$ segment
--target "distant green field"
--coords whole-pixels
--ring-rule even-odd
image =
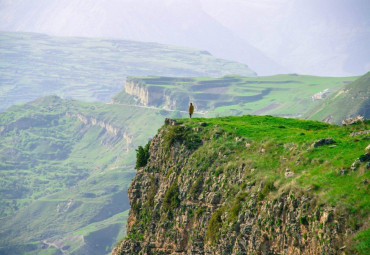
[[[166,116],[160,110],[99,103],[85,103],[72,100],[63,100],[57,97],[48,97],[20,106],[14,106],[0,114],[0,253],[11,254],[39,254],[43,252],[53,254],[57,249],[52,245],[57,245],[59,249],[69,253],[78,250],[80,254],[107,254],[119,239],[125,235],[125,226],[129,205],[126,191],[131,179],[135,174],[135,150],[138,145],[146,143],[161,125]]]
[[[193,102],[197,111],[206,113],[207,116],[222,116],[231,115],[254,114],[260,115],[265,114],[293,117],[300,117],[308,110],[318,104],[319,100],[312,100],[312,96],[327,89],[333,93],[347,84],[353,81],[358,77],[320,77],[300,75],[279,75],[263,77],[246,77],[231,75],[220,78],[204,78],[206,77],[192,78],[160,77],[153,76],[147,77],[129,77],[128,80],[135,83],[139,86],[148,88],[149,96],[154,93],[163,95],[162,99],[155,102],[155,106],[159,107],[168,104],[168,98],[176,103],[169,104],[176,110],[182,110],[186,112],[189,102]],[[120,92],[115,98],[117,103],[124,92]]]
[[[56,95],[66,98],[80,99],[86,101],[101,101],[108,102],[112,96],[123,88],[126,77],[130,75],[157,75],[180,76],[203,76],[220,77],[227,74],[237,74],[249,76],[256,75],[246,65],[213,57],[208,52],[153,43],[108,39],[76,38],[53,37],[41,34],[0,32],[0,112],[12,105],[27,102],[43,96]]]

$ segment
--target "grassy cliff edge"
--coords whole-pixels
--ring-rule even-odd
[[[365,150],[369,143],[370,121],[347,127],[342,127],[319,122],[280,118],[269,116],[243,116],[210,119],[170,120],[159,131],[150,144],[148,163],[139,169],[128,190],[131,206],[127,227],[127,237],[113,250],[112,254],[202,254],[206,253],[219,254],[340,254],[344,252],[350,254],[368,254],[370,248],[368,219],[369,215],[369,197],[368,187],[370,156]]]

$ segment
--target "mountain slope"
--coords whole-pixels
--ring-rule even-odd
[[[299,254],[366,254],[370,251],[369,238],[369,200],[370,154],[364,150],[368,145],[368,135],[363,133],[355,137],[350,133],[370,129],[370,122],[348,127],[341,127],[319,122],[280,118],[268,116],[244,116],[209,119],[175,120],[168,119],[150,143],[148,163],[139,169],[128,190],[131,206],[127,227],[127,236],[114,250],[112,254]]]
[[[66,98],[78,99],[88,101],[109,101],[113,95],[122,89],[124,81],[128,75],[156,75],[179,76],[204,76],[219,77],[229,74],[237,74],[249,76],[256,75],[246,65],[213,57],[208,52],[160,44],[111,39],[75,38],[52,37],[46,35],[30,33],[12,33],[0,32],[0,112],[12,105],[27,102],[43,96],[56,95]]]
[[[52,35],[65,36],[108,37],[169,44],[195,48],[208,51],[215,56],[240,62],[246,64],[258,73],[264,75],[288,72],[270,59],[260,51],[223,26],[216,20],[203,11],[198,1],[182,0],[143,0],[139,1],[127,0],[76,0],[67,4],[63,1],[59,0],[38,1],[31,4],[27,1],[21,0],[16,2],[10,1],[2,1],[0,11],[0,30],[7,31],[20,31],[44,33]]]
[[[327,122],[340,124],[342,120],[360,115],[368,119],[370,118],[370,71],[368,73],[362,76],[353,82],[346,85],[338,91],[325,100],[319,105],[312,110],[305,114],[305,117],[310,119],[317,120],[327,121]]]
[[[63,100],[52,95],[21,106],[14,106],[0,114],[0,254],[38,254],[42,252],[50,254],[70,253],[77,254],[106,254],[116,242],[125,235],[124,227],[129,207],[126,191],[130,181],[134,174],[134,149],[153,135],[164,119],[159,110],[98,103],[86,103],[70,100]]]

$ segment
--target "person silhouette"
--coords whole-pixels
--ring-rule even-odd
[[[191,119],[194,111],[194,107],[192,103],[190,103],[189,108],[189,115]]]

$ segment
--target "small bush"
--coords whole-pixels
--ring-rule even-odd
[[[281,225],[282,221],[279,217],[276,222],[276,226],[279,227]]]
[[[189,208],[188,213],[189,218],[192,218],[194,215],[194,213],[192,209],[190,209]]]
[[[165,193],[163,201],[163,208],[165,212],[171,211],[179,206],[180,202],[179,198],[178,197],[179,193],[179,189],[177,183],[172,183]]]
[[[300,217],[300,220],[299,220],[302,225],[308,225],[308,220],[306,216],[304,216]]]
[[[149,151],[150,141],[144,146],[146,147],[139,146],[137,150],[136,151],[136,165],[135,169],[140,169],[138,168],[142,167],[146,166],[147,163],[150,155],[149,156]]]
[[[209,222],[208,227],[206,234],[206,236],[211,243],[213,243],[219,239],[219,234],[220,236],[219,229],[220,229],[222,225],[222,221],[221,216],[222,216],[224,212],[224,208],[220,208],[214,212]]]

